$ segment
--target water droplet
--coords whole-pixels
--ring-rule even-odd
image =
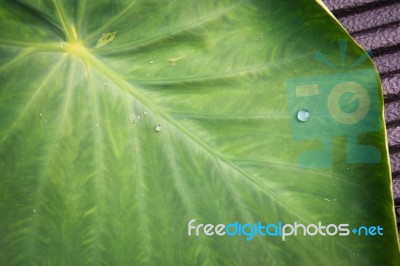
[[[41,113],[39,113],[39,116],[42,117],[44,115]]]
[[[61,44],[56,46],[58,47],[56,48],[61,48],[65,47]]]
[[[297,114],[297,119],[302,122],[305,122],[309,120],[310,116],[310,112],[306,110],[299,110]]]
[[[260,38],[263,38],[263,35],[261,35]]]
[[[173,58],[169,58],[168,61],[169,61],[171,66],[176,66],[177,61],[181,59],[181,57],[171,57]]]
[[[33,213],[36,213],[37,210],[35,209],[33,209]]]
[[[45,120],[44,123],[47,123],[49,121]]]
[[[135,114],[131,114],[130,116],[130,120],[135,124],[138,123],[141,118],[141,115],[137,115],[137,117]]]
[[[155,62],[152,60],[148,63],[153,64]]]
[[[156,133],[157,132],[161,132],[162,128],[161,125],[156,125],[155,128]]]
[[[336,198],[332,199],[325,198],[323,199],[329,202],[334,201],[338,200]]]

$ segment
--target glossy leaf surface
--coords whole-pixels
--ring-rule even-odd
[[[314,1],[154,0],[83,1],[61,0],[27,0],[23,1],[2,1],[0,8],[0,236],[0,262],[4,265],[364,265],[395,265],[398,260],[397,233],[394,218],[379,79],[372,62],[324,8]],[[261,223],[348,224],[349,230],[363,226],[381,226],[384,235],[367,236],[354,234],[329,236],[288,236],[284,242],[280,236],[227,236],[188,235],[188,222],[194,218],[197,224]]]

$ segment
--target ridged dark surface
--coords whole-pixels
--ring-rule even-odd
[[[387,131],[393,181],[393,190],[398,220],[398,225],[400,225],[400,0],[394,0],[322,0],[325,4],[353,37],[365,50],[372,51],[372,57],[380,74],[382,81],[385,103],[385,116]]]

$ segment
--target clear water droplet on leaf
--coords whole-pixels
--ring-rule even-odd
[[[161,132],[162,128],[161,125],[156,125],[155,128],[156,133],[157,132]]]
[[[297,114],[297,119],[302,122],[305,122],[309,120],[310,118],[310,112],[306,110],[299,110]]]

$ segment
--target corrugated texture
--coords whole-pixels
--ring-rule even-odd
[[[323,1],[327,6],[327,7],[333,11],[336,11],[340,9],[351,8],[358,7],[369,3],[378,2],[374,0],[323,0]]]
[[[344,27],[354,35],[364,35],[370,33],[374,34],[378,30],[385,30],[399,23],[400,17],[400,2],[391,4],[364,11],[364,12],[345,16],[340,18],[340,21]],[[386,40],[387,38],[381,34],[375,34],[376,37],[384,37],[383,40]],[[359,23],[360,20],[363,23]]]
[[[392,174],[393,178],[393,190],[397,211],[398,219],[398,225],[400,225],[400,4],[399,0],[382,0],[378,1],[370,0],[322,0],[326,5],[354,38],[365,50],[372,52],[372,57],[381,76],[384,93],[385,105],[385,117],[387,129]]]

